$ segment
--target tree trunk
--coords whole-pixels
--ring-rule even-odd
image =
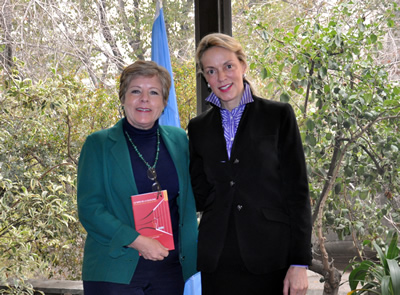
[[[6,0],[2,6],[2,12],[0,15],[0,27],[3,28],[4,35],[3,36],[4,51],[1,55],[1,62],[5,70],[9,72],[14,65],[13,60],[13,44],[11,34],[12,27],[11,25],[12,13],[11,4],[9,4],[7,0]]]
[[[310,270],[323,276],[324,280],[324,286],[323,295],[337,295],[339,291],[339,288],[341,280],[341,272],[333,266],[333,262],[329,263],[329,268],[325,270],[323,263],[320,261],[314,259],[312,262],[312,266],[310,266]]]

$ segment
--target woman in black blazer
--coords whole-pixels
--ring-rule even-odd
[[[264,294],[306,294],[308,286],[306,267],[311,264],[311,213],[305,162],[301,139],[293,110],[289,104],[262,99],[254,95],[249,83],[245,78],[245,72],[247,67],[245,55],[239,42],[228,35],[216,33],[205,36],[199,44],[196,55],[196,59],[200,70],[213,92],[206,100],[213,106],[210,110],[191,120],[188,127],[191,161],[190,168],[197,209],[202,215],[199,229],[198,252],[198,270],[202,272],[202,289],[204,295]]]

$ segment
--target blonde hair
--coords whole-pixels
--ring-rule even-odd
[[[171,78],[169,72],[163,67],[152,61],[147,61],[139,60],[126,67],[123,71],[120,78],[119,95],[120,102],[124,103],[125,99],[125,95],[131,81],[135,78],[139,76],[151,77],[156,76],[158,77],[161,83],[164,106],[166,106],[168,101],[169,93],[171,85]]]
[[[213,47],[220,47],[228,50],[232,52],[237,56],[238,60],[244,64],[247,67],[246,55],[239,41],[232,37],[228,35],[221,33],[212,33],[203,37],[200,42],[197,48],[196,53],[196,61],[198,68],[199,73],[203,74],[203,66],[201,62],[204,53],[209,49]],[[245,78],[242,79],[249,84],[253,93],[253,89],[249,81]]]

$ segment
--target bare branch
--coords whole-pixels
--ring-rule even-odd
[[[117,66],[120,72],[122,72],[124,65],[121,53],[120,52],[113,36],[107,22],[106,15],[106,4],[105,0],[102,0],[98,2],[99,11],[101,22],[101,24],[103,35],[106,40],[110,46],[114,55],[116,58]]]

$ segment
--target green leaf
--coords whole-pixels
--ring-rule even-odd
[[[293,65],[293,66],[291,70],[291,72],[294,76],[297,75],[298,71],[299,73],[299,66],[300,65],[297,64]]]
[[[386,254],[388,259],[393,259],[397,258],[399,254],[398,239],[398,234],[396,231],[392,230],[393,231],[389,231],[388,237],[389,241],[389,246],[387,250],[387,254]]]
[[[266,79],[268,76],[268,72],[266,68],[264,67],[262,70],[261,75],[262,79]]]
[[[331,140],[332,138],[332,133],[327,133],[325,136],[325,137],[327,140]]]
[[[338,33],[335,37],[335,43],[337,47],[341,47],[341,38],[339,34]]]
[[[345,174],[345,176],[350,177],[354,175],[352,174],[354,174],[352,169],[348,166],[346,166],[344,170]]]
[[[299,67],[299,72],[297,76],[298,76],[299,79],[303,78],[306,74],[306,68],[302,66]],[[299,75],[300,73],[300,77]]]
[[[263,30],[261,34],[261,35],[264,40],[268,42],[269,39],[267,31]]]
[[[374,265],[371,261],[365,260],[352,270],[349,276],[349,283],[351,290],[355,290],[356,289],[359,282],[364,280],[366,276],[369,272],[369,268]]]
[[[343,123],[343,127],[347,129],[349,129],[351,127],[351,123],[348,121],[344,121]]]
[[[381,295],[391,295],[390,288],[390,276],[386,275],[382,277],[380,282],[381,284]],[[397,293],[392,293],[395,294]]]
[[[341,191],[342,187],[341,183],[336,183],[334,188],[335,194],[339,194]]]
[[[319,68],[318,72],[321,77],[321,78],[325,78],[327,75],[327,69],[326,67],[322,67],[320,68]]]
[[[306,123],[307,128],[309,131],[313,131],[315,129],[315,125],[314,121],[313,121],[310,119],[308,119]]]
[[[383,252],[380,246],[374,241],[372,243],[374,247],[377,252],[377,255],[380,260],[381,264],[384,268],[385,269],[389,268],[388,267],[387,265],[387,261],[386,257]]]
[[[314,146],[316,145],[316,141],[315,137],[311,134],[308,134],[306,137],[306,141],[309,145]]]
[[[275,86],[275,83],[271,82],[267,85],[267,87],[266,88],[268,92],[272,92]]]
[[[361,22],[358,23],[358,30],[359,28],[360,32],[364,32],[365,31],[365,27],[363,23]]]
[[[388,266],[390,271],[390,277],[392,285],[393,290],[393,294],[400,294],[400,268],[397,260],[393,259],[390,259],[386,262],[388,262]]]
[[[360,199],[362,200],[366,200],[368,197],[368,191],[366,190],[364,190],[360,192],[359,195]]]
[[[285,102],[286,103],[290,101],[290,95],[289,97],[288,93],[285,92],[280,95],[280,100],[281,102]]]

